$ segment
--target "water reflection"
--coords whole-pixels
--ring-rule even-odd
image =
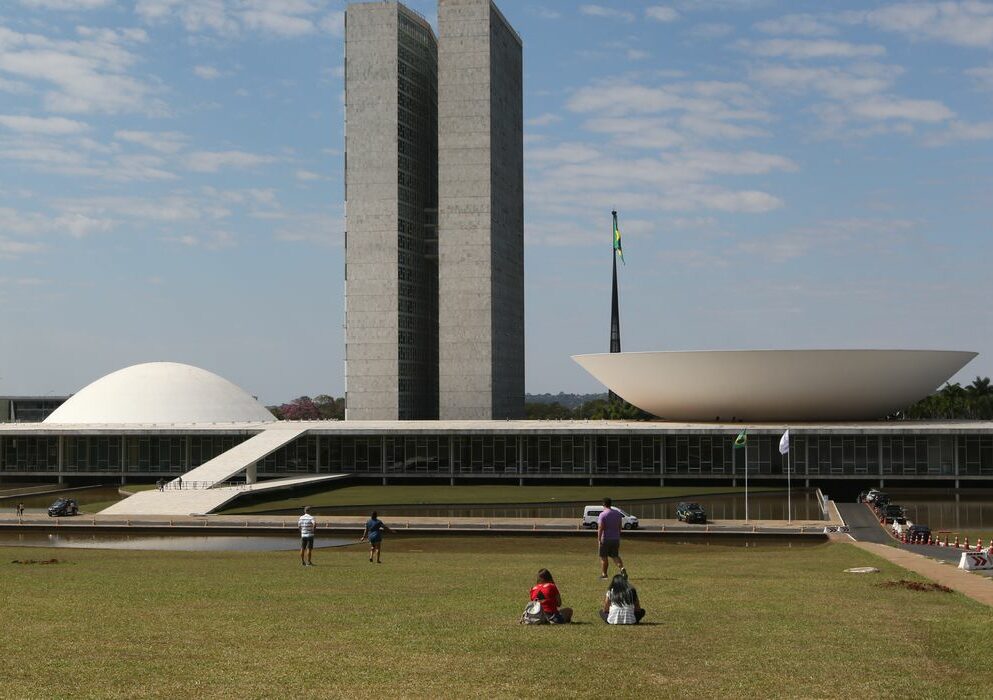
[[[102,487],[75,489],[39,495],[33,495],[17,496],[0,498],[0,512],[8,510],[12,512],[18,503],[22,503],[29,512],[40,512],[46,509],[59,498],[66,498],[75,499],[84,511],[87,504],[121,500],[125,497],[119,493],[117,487]]]
[[[892,502],[904,507],[910,520],[930,526],[932,530],[943,530],[958,531],[993,530],[993,491],[988,490],[960,491],[956,494],[955,490],[906,490],[895,489],[886,491],[890,494]]]
[[[300,545],[299,538],[294,536],[261,536],[197,535],[190,534],[164,535],[121,533],[91,533],[77,532],[41,533],[37,532],[5,533],[0,532],[0,546],[138,550],[184,551],[285,551],[298,549]],[[336,547],[355,544],[357,540],[323,537],[317,537],[315,547]]]
[[[400,505],[375,507],[381,515],[404,516],[514,518],[581,518],[584,503],[570,503],[561,505],[477,506]],[[743,494],[701,495],[690,499],[652,499],[618,502],[619,508],[641,519],[674,519],[677,505],[681,500],[691,500],[700,504],[706,511],[709,519],[744,519],[745,499]],[[757,520],[787,520],[787,492],[750,493],[748,501],[749,518]],[[793,520],[823,520],[815,492],[807,490],[795,490],[792,495]],[[368,515],[369,507],[340,506],[336,507],[314,507],[311,512],[327,515]],[[293,514],[299,511],[280,511]]]

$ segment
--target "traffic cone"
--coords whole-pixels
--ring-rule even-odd
[[[969,539],[967,535],[965,538],[964,545],[964,547],[966,550],[970,549]]]
[[[956,534],[954,545],[956,549],[960,548],[959,536]]]
[[[945,538],[944,542],[944,546],[947,547],[949,546],[949,536],[947,532]]]
[[[981,550],[983,549],[982,542],[982,538],[980,537],[977,542],[977,547],[976,545],[977,550]]]

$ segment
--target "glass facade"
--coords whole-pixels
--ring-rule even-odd
[[[686,477],[739,477],[744,474],[746,450],[733,448],[734,434],[642,434],[561,433],[475,434],[388,433],[372,435],[305,434],[259,461],[258,474],[269,477],[326,473],[348,473],[378,475],[522,475]],[[797,477],[851,477],[884,478],[908,476],[993,478],[993,434],[928,435],[904,434],[792,434],[791,471]],[[232,434],[148,435],[67,435],[60,437],[0,435],[0,473],[117,473],[177,476],[234,447],[249,436]],[[749,434],[747,449],[749,475],[784,478],[786,462],[778,449],[779,435]]]
[[[398,219],[397,255],[398,265],[398,419],[432,419],[438,417],[438,311],[437,216],[438,190],[437,165],[437,44],[431,29],[401,6],[398,19],[397,89],[398,103],[397,125]]]

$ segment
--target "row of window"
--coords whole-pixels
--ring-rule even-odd
[[[785,475],[787,459],[778,452],[778,436],[750,436],[746,450],[732,447],[733,436],[617,436],[587,435],[467,436],[429,435],[425,436],[304,436],[264,460],[271,474],[301,468],[322,472],[417,473],[423,472],[518,473],[742,474],[747,459],[749,474]],[[790,455],[791,472],[798,475],[927,475],[950,476],[959,475],[993,476],[993,436],[898,436],[795,436]],[[223,453],[246,438],[240,435],[188,436],[64,436],[62,462],[63,471],[121,470],[161,473],[180,473]],[[0,471],[57,471],[59,464],[58,438],[42,436],[0,437]],[[433,400],[419,379],[424,363],[401,362],[401,412],[413,411]]]
[[[120,470],[134,472],[181,473],[198,466],[229,450],[248,437],[240,435],[195,435],[191,436],[64,436],[63,441],[62,471],[73,472]],[[0,437],[0,471],[57,471],[59,467],[58,437]]]

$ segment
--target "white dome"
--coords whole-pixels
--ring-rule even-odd
[[[269,422],[275,420],[274,416],[255,399],[241,388],[216,374],[190,365],[168,362],[156,362],[134,365],[109,374],[89,384],[69,399],[46,419],[45,423],[62,424],[123,424]]]

